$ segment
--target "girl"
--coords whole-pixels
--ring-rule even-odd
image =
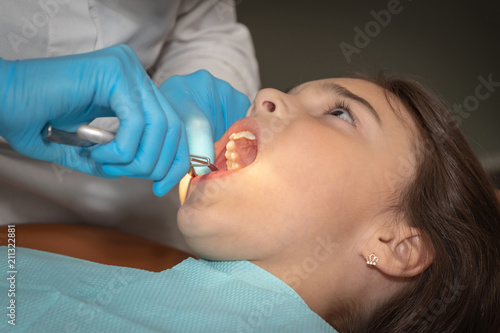
[[[256,159],[242,170],[213,173],[192,182],[189,197],[180,211],[178,224],[190,247],[201,257],[220,260],[249,260],[288,283],[306,302],[310,308],[341,332],[498,332],[500,323],[498,312],[500,293],[500,227],[498,202],[491,184],[469,146],[444,106],[433,94],[416,82],[397,78],[357,79],[344,78],[311,82],[298,86],[286,94],[266,89],[259,92],[245,119],[236,123],[227,133],[250,130],[257,140],[228,140],[227,136],[219,141],[217,167],[224,169],[222,153],[227,142],[235,141],[237,162],[244,166]],[[315,252],[322,240],[333,244],[328,255]],[[219,192],[210,182],[221,181]]]
[[[193,178],[190,182],[186,199],[178,214],[178,225],[192,251],[203,260],[188,259],[172,269],[157,273],[107,266],[41,252],[21,250],[23,279],[18,281],[19,299],[25,307],[18,310],[30,314],[32,327],[90,330],[100,327],[128,330],[203,331],[239,331],[404,332],[499,332],[500,320],[497,314],[500,303],[500,209],[493,187],[463,136],[441,102],[425,88],[412,80],[382,77],[377,79],[343,78],[314,81],[297,86],[287,93],[266,89],[259,92],[245,119],[236,121],[216,145],[216,165],[219,171]],[[32,305],[42,298],[50,300],[49,310]],[[110,292],[106,302],[99,298],[103,291]],[[116,278],[111,285],[105,283],[106,276]],[[41,316],[36,310],[58,315]],[[1,286],[9,288],[9,281],[3,281]]]

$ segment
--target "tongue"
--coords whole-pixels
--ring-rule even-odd
[[[236,150],[238,157],[235,161],[243,168],[249,165],[256,159],[257,153],[257,144],[255,140],[250,140],[244,138],[235,140]]]
[[[247,166],[253,162],[256,158],[257,154],[257,144],[256,140],[249,140],[245,138],[241,138],[234,141],[236,146],[235,151],[238,155],[236,162],[243,168]],[[216,167],[220,170],[227,170],[226,160],[225,155],[226,150],[224,149],[221,154],[217,157],[215,163]]]

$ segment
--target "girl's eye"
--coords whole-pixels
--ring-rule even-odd
[[[337,108],[339,107],[329,110],[328,114],[335,116],[341,119],[346,121],[352,125],[355,126],[356,122],[356,120],[354,116],[350,110],[346,108]]]

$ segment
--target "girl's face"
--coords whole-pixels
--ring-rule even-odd
[[[235,123],[216,144],[216,165],[221,171],[194,178],[191,183],[188,196],[178,215],[178,223],[181,231],[194,252],[204,258],[224,260],[246,259],[255,261],[281,259],[299,260],[304,250],[326,245],[345,249],[344,245],[357,243],[364,229],[388,204],[396,190],[405,184],[412,172],[413,150],[411,140],[411,121],[404,122],[395,114],[382,88],[363,80],[342,78],[313,81],[296,87],[286,94],[273,89],[264,89],[258,93],[245,118]],[[228,148],[241,168],[227,171],[225,154]],[[243,138],[230,140],[229,135],[245,131],[251,132],[256,139],[246,132]],[[393,108],[402,109],[401,105],[392,100]],[[400,112],[404,120],[409,118],[406,112]]]

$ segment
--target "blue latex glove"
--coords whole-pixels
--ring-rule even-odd
[[[213,162],[214,158],[214,144],[235,121],[244,117],[250,105],[248,97],[235,89],[228,83],[215,77],[205,70],[200,70],[191,74],[182,76],[172,76],[161,85],[160,89],[183,122],[185,127],[190,154],[206,156]],[[203,169],[196,169],[197,174],[202,174],[208,172],[208,168]]]
[[[33,158],[49,161],[93,175],[109,178],[124,176],[145,178],[154,180],[153,189],[157,195],[164,195],[189,169],[189,160],[186,135],[181,120],[147,75],[135,53],[128,46],[119,45],[90,53],[52,58],[15,61],[0,60],[0,133],[16,151]],[[49,122],[57,129],[73,131],[81,124],[87,124],[96,117],[118,116],[120,124],[115,141],[108,144],[86,148],[73,147],[45,141],[42,137],[42,130]]]

